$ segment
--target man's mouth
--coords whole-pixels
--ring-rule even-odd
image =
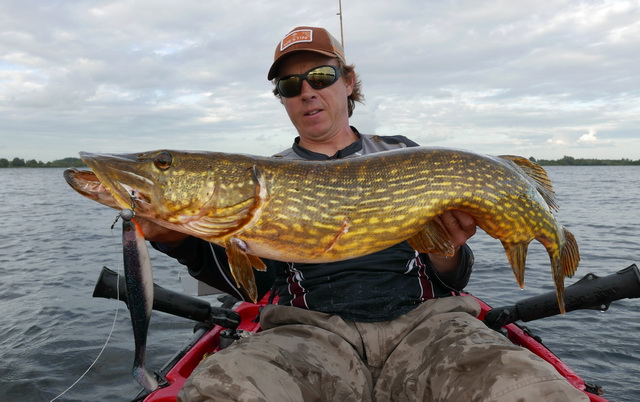
[[[312,110],[304,114],[306,116],[312,116],[317,114],[321,112],[321,110],[319,109],[314,109],[316,110]]]

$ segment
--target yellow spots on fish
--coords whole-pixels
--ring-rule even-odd
[[[360,204],[362,205],[371,204],[375,204],[384,203],[388,201],[392,201],[393,200],[392,197],[387,196],[387,197],[374,198],[368,199],[363,199]]]
[[[368,227],[364,226],[361,226],[356,229],[350,230],[349,233],[352,236],[365,236],[370,232]]]
[[[300,209],[292,205],[288,205],[290,206],[287,206],[287,210],[288,210],[295,213],[299,213],[300,211]]]
[[[371,233],[380,235],[381,234],[393,234],[397,233],[400,229],[400,227],[398,226],[391,226],[387,227],[382,227],[374,228],[370,231]]]
[[[327,224],[323,222],[319,221],[312,222],[312,226],[316,228],[326,230],[337,231],[340,227],[340,225],[336,224]]]
[[[382,223],[384,224],[388,224],[397,222],[401,222],[405,220],[406,219],[406,215],[395,215],[397,216],[386,217],[382,219]]]

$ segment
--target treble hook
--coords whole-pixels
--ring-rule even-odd
[[[135,198],[133,190],[130,195],[131,199],[131,208],[129,209],[124,209],[118,213],[111,227],[112,231],[119,218],[121,218],[126,221],[129,221],[135,217],[135,210],[134,212],[135,204]]]

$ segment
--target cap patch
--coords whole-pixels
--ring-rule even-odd
[[[298,30],[290,32],[281,42],[280,47],[280,51],[284,51],[288,47],[298,43],[313,42],[313,34],[312,30],[308,29]]]

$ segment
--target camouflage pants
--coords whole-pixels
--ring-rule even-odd
[[[409,313],[391,322],[363,323],[346,321],[338,317],[288,306],[266,306],[261,317],[262,332],[237,341],[233,345],[201,362],[181,391],[178,399],[184,401],[470,401],[588,401],[588,397],[569,384],[552,366],[523,348],[511,344],[505,337],[490,329],[474,317],[479,313],[479,305],[473,298],[461,296],[427,301]]]

